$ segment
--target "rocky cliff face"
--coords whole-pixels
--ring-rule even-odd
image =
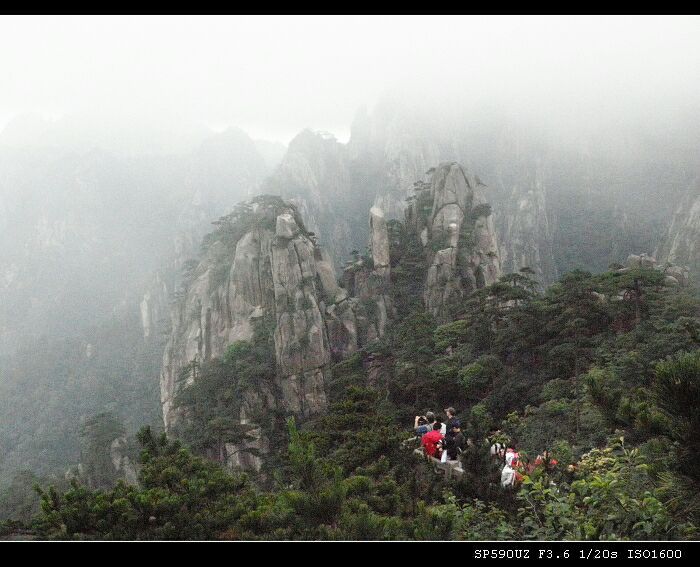
[[[665,238],[656,250],[656,256],[660,261],[685,266],[696,276],[700,276],[700,195],[696,184],[695,191],[689,192],[677,209]]]
[[[226,347],[234,341],[251,339],[253,335],[253,322],[268,315],[275,321],[274,337],[278,370],[278,383],[284,394],[283,405],[291,411],[307,415],[320,411],[326,405],[323,389],[323,373],[331,357],[319,303],[320,296],[316,264],[320,262],[312,236],[305,228],[296,209],[280,199],[258,199],[241,207],[228,219],[220,235],[209,244],[203,257],[193,271],[172,314],[172,332],[165,351],[161,381],[161,395],[165,425],[169,428],[176,416],[172,403],[179,388],[194,379],[193,373],[180,377],[180,371],[193,361],[202,362],[222,355]]]
[[[253,339],[256,322],[271,321],[275,351],[276,371],[272,384],[257,384],[244,394],[240,417],[241,423],[250,424],[250,416],[258,414],[260,409],[304,416],[317,414],[326,408],[325,384],[331,359],[355,352],[362,344],[383,335],[389,306],[382,287],[389,277],[388,238],[382,212],[374,208],[371,215],[372,257],[359,259],[347,273],[351,287],[348,291],[338,285],[330,258],[316,242],[314,234],[307,230],[296,206],[277,197],[263,196],[238,206],[234,212],[220,221],[219,230],[204,240],[205,252],[186,280],[172,311],[172,330],[165,349],[161,379],[161,398],[165,425],[169,430],[182,416],[174,404],[178,392],[196,379],[197,364],[222,355],[232,342]],[[233,466],[259,468],[261,462],[231,445],[229,463]],[[258,438],[252,445],[264,453],[265,441],[256,429]]]
[[[424,301],[426,308],[440,321],[450,320],[453,302],[473,291],[496,282],[501,273],[497,239],[490,208],[485,198],[485,186],[462,166],[454,162],[447,162],[439,165],[432,173],[430,183],[420,182],[416,184],[415,194],[406,212],[406,227],[418,234],[424,247],[429,268],[424,287]]]
[[[500,263],[504,273],[515,272],[527,266],[535,271],[535,279],[544,287],[558,278],[558,272],[553,248],[554,232],[550,218],[551,214],[548,196],[550,181],[547,169],[541,162],[522,158],[515,163],[505,157],[501,160],[494,160],[494,168],[486,172],[491,202],[494,206],[494,223],[498,235]]]
[[[354,258],[345,265],[342,275],[343,290],[350,296],[347,302],[341,302],[337,306],[331,306],[327,313],[331,316],[329,326],[334,356],[346,355],[382,336],[393,313],[390,291],[390,263],[388,229],[384,212],[377,206],[370,208],[369,223],[370,235],[367,255],[356,254]],[[345,340],[338,341],[339,336],[335,331],[341,329],[333,319],[339,313],[345,313],[340,317],[345,321],[354,320],[354,332],[348,332],[348,325],[343,323],[343,328],[347,332]]]

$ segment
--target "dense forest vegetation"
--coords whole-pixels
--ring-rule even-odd
[[[260,473],[234,473],[221,464],[222,443],[239,443],[250,433],[234,420],[241,387],[270,379],[275,367],[269,325],[261,324],[252,341],[234,343],[223,357],[200,365],[196,381],[177,401],[190,419],[175,441],[146,427],[140,431],[139,483],[114,482],[100,469],[110,464],[104,457],[92,459],[90,471],[50,484],[28,474],[19,475],[0,497],[6,533],[22,527],[46,538],[109,539],[685,539],[698,537],[700,477],[693,462],[699,446],[700,360],[700,303],[696,291],[664,286],[663,274],[653,269],[613,267],[602,274],[573,271],[542,292],[528,269],[501,277],[500,281],[454,303],[452,323],[439,325],[422,309],[421,288],[425,269],[420,247],[395,220],[391,223],[392,291],[397,317],[384,337],[335,365],[327,388],[331,406],[325,415],[301,423],[283,414],[270,416],[264,431],[271,448]],[[413,453],[413,416],[454,405],[470,442],[461,456],[464,477],[447,481]],[[510,442],[530,461],[547,448],[559,463],[553,467],[536,467],[517,489],[501,489],[499,465],[488,453],[492,441]],[[97,455],[105,427],[120,428],[111,418],[83,426],[84,446]]]

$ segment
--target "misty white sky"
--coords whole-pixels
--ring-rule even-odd
[[[700,18],[690,17],[675,18],[517,17],[376,17],[344,16],[320,17],[15,17],[0,17],[0,127],[18,113],[37,112],[49,117],[80,114],[136,121],[161,115],[165,120],[203,123],[216,128],[236,124],[253,135],[286,142],[303,127],[328,130],[345,139],[356,108],[365,103],[371,107],[384,92],[419,93],[429,99],[448,95],[468,99],[497,99],[533,107],[554,100],[567,105],[583,102],[594,106],[604,100],[623,105],[647,104],[659,100],[696,100],[700,90]]]

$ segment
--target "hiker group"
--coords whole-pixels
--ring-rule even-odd
[[[416,416],[414,422],[414,430],[421,443],[425,455],[440,460],[443,464],[452,461],[458,461],[465,447],[473,445],[473,441],[464,437],[461,430],[461,422],[456,416],[455,408],[450,407],[445,409],[446,421],[432,412],[428,412],[423,416]],[[532,474],[539,466],[548,473],[559,463],[551,455],[550,451],[546,448],[532,463],[525,456],[521,457],[513,443],[505,443],[495,440],[503,437],[500,431],[493,431],[486,441],[490,449],[491,458],[500,464],[500,483],[503,488],[516,488],[521,484],[525,476]]]
[[[461,431],[461,422],[456,416],[455,409],[451,407],[444,410],[447,418],[445,422],[432,412],[427,412],[425,416],[415,416],[414,427],[416,434],[421,440],[421,444],[426,455],[439,459],[443,462],[458,460],[465,446],[465,439]]]

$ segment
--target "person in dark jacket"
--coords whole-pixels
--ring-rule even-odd
[[[449,435],[445,439],[445,448],[447,452],[447,456],[449,460],[458,460],[464,446],[465,440],[460,427],[453,424]]]
[[[450,407],[444,410],[447,417],[446,428],[445,435],[446,439],[452,436],[454,427],[461,428],[460,420],[456,417],[456,413],[454,407]]]

